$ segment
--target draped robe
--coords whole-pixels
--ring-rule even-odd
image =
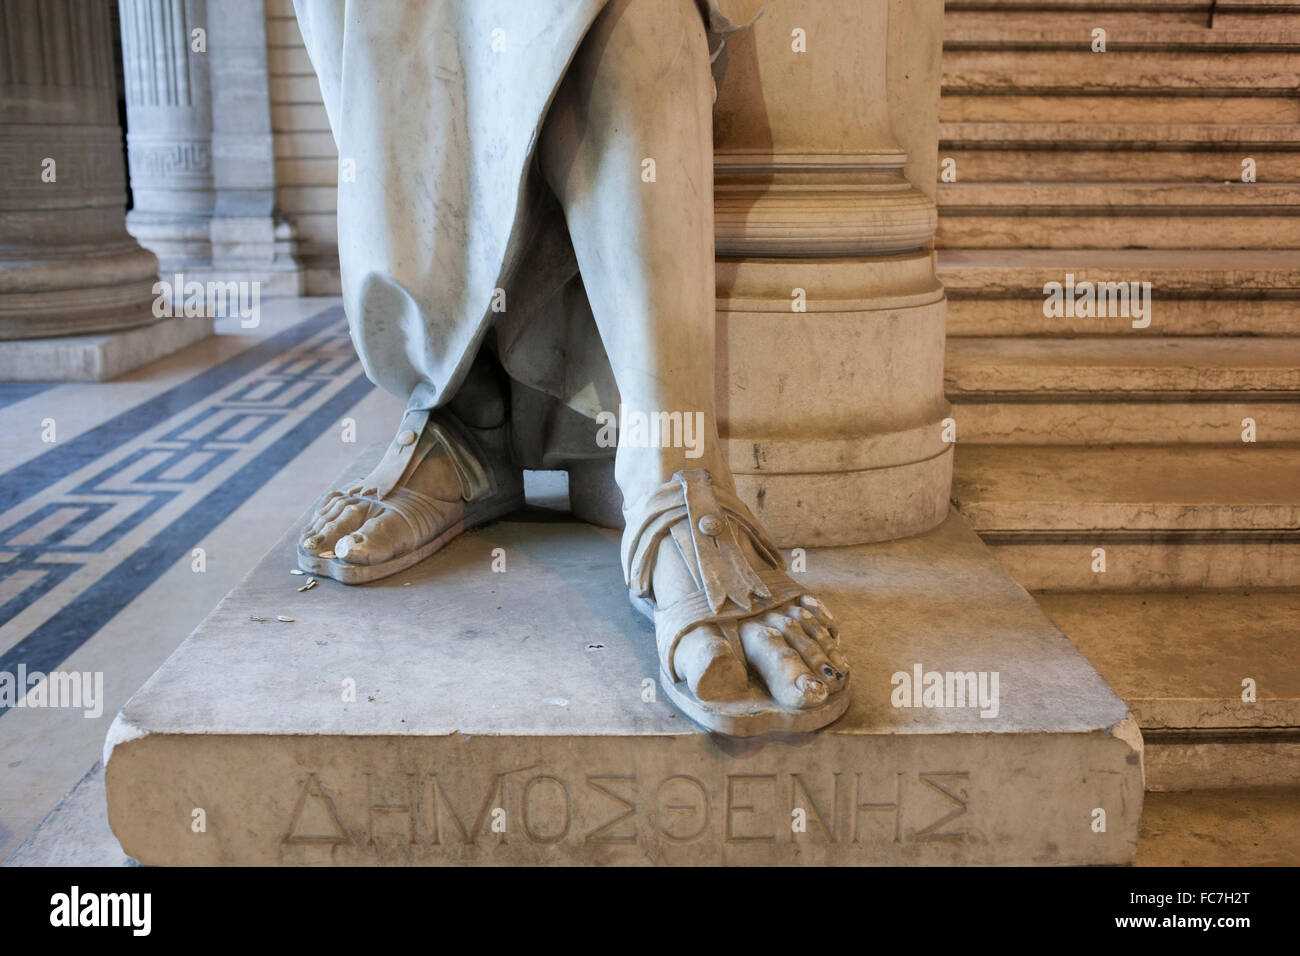
[[[543,180],[534,154],[550,103],[589,28],[608,0],[294,0],[297,17],[339,152],[338,223],[342,292],[352,340],[371,381],[405,400],[411,410],[439,407],[452,397],[491,330],[498,358],[511,380],[517,447],[527,467],[549,467],[566,458],[608,455],[594,445],[594,429],[580,424],[619,404],[617,388],[585,296],[560,205]],[[710,1],[700,4],[715,52],[733,27]]]

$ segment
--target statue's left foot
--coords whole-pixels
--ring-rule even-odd
[[[773,731],[812,731],[842,716],[849,703],[849,664],[838,645],[838,627],[823,603],[785,574],[783,557],[747,508],[734,494],[714,486],[707,471],[683,471],[629,512],[623,552],[625,574],[634,606],[654,620],[665,691],[684,712],[709,729],[740,738]]]

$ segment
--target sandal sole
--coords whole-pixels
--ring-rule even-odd
[[[660,683],[668,697],[678,709],[707,730],[733,737],[746,738],[771,733],[809,733],[820,730],[841,717],[851,704],[850,677],[842,688],[817,707],[797,710],[784,707],[751,683],[749,695],[738,700],[717,702],[701,701],[693,695],[685,681],[675,681],[661,668]],[[654,605],[648,600],[628,593],[634,608],[654,623]]]
[[[339,558],[321,558],[298,551],[298,566],[300,570],[314,575],[327,577],[345,584],[364,584],[390,576],[417,564],[440,549],[451,540],[462,533],[497,519],[523,506],[525,502],[523,493],[498,501],[486,504],[476,512],[470,509],[461,520],[450,526],[419,548],[377,564],[369,565],[351,564]]]

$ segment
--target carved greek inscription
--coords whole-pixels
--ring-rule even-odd
[[[923,772],[919,774],[921,781],[930,788],[942,794],[958,807],[940,819],[918,831],[915,839],[919,841],[962,840],[967,836],[966,831],[954,832],[938,832],[940,828],[965,813],[967,808],[967,802],[964,796],[959,796],[947,787],[955,786],[969,778],[969,771],[949,771],[945,772]],[[934,778],[954,778],[945,786]]]
[[[586,780],[587,787],[611,798],[627,810],[593,830],[586,835],[586,842],[595,843],[627,844],[635,845],[637,841],[634,822],[630,832],[621,835],[610,832],[625,821],[635,817],[638,808],[636,803],[622,796],[606,785],[618,782],[631,782],[634,788],[636,778],[632,776],[622,776],[592,777],[588,776]]]
[[[891,802],[863,802],[863,773],[857,773],[857,784],[855,800],[854,829],[853,843],[861,843],[861,833],[859,829],[864,811],[871,812],[885,811],[893,814],[893,843],[901,843],[903,795],[902,782],[903,773],[895,773],[895,799]]]
[[[369,803],[367,810],[367,846],[376,846],[375,827],[377,820],[392,815],[399,815],[405,817],[409,845],[418,844],[417,829],[419,808],[416,774],[406,773],[406,803],[381,803],[376,792],[376,784],[372,773],[366,772]]]
[[[776,773],[730,773],[704,779],[683,773],[645,780],[629,772],[570,776],[529,767],[485,777],[408,770],[397,773],[362,772],[348,787],[343,780],[327,785],[316,771],[294,782],[297,793],[282,844],[349,845],[365,852],[432,847],[488,847],[509,845],[510,837],[542,847],[575,841],[594,845],[685,844],[706,840],[737,846],[803,842],[850,849],[875,845],[966,840],[969,828],[953,824],[969,812],[970,771],[872,772],[829,771]]]
[[[315,773],[310,773],[303,784],[292,815],[288,831],[282,841],[286,844],[346,844],[352,842],[340,820],[333,801],[320,782]]]
[[[557,777],[548,775],[540,775],[532,778],[524,786],[522,801],[523,830],[530,840],[537,843],[556,843],[562,840],[569,832],[572,814],[572,803],[567,785],[564,781]],[[562,826],[555,834],[546,834],[535,827],[531,815],[531,797],[536,787],[544,783],[549,784],[550,789],[557,789],[562,798],[563,810],[560,815],[562,819]]]
[[[806,810],[808,818],[819,826],[827,842],[833,844],[838,843],[840,791],[840,772],[836,772],[832,774],[833,780],[829,820],[816,800],[803,774],[797,773],[790,774],[790,795],[789,800],[791,808],[801,808]],[[794,843],[796,836],[792,829],[789,840]]]
[[[726,776],[725,791],[725,841],[731,843],[744,843],[748,842],[773,843],[777,840],[775,834],[740,833],[736,819],[737,815],[757,815],[755,805],[738,803],[738,789],[748,789],[751,785],[770,784],[774,789],[777,782],[777,776],[773,774],[760,775],[756,774],[731,774]]]
[[[505,807],[505,773],[495,775],[495,785],[490,789],[480,805],[478,814],[474,821],[473,829],[468,829],[437,774],[429,774],[433,788],[432,831],[431,844],[436,845],[441,843],[442,821],[442,811],[444,807],[449,817],[459,831],[462,842],[468,845],[474,843],[480,832],[487,832],[489,820],[494,807]],[[508,842],[506,833],[502,832],[499,837],[499,842],[503,844]]]
[[[663,780],[656,793],[655,808],[656,826],[659,832],[670,841],[683,843],[698,839],[708,826],[710,813],[710,795],[707,787],[695,777],[676,775]]]

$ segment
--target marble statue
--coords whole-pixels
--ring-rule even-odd
[[[822,603],[785,573],[785,559],[740,498],[716,436],[712,179],[713,70],[724,34],[736,29],[713,4],[684,0],[438,0],[374,3],[351,0],[294,0],[339,151],[339,244],[344,301],[353,340],[370,379],[408,401],[404,417],[382,460],[364,480],[328,494],[299,541],[300,568],[352,585],[372,581],[417,563],[465,530],[509,513],[523,501],[522,468],[558,468],[615,454],[614,474],[623,502],[622,566],[633,605],[653,621],[666,692],[688,715],[710,730],[740,736],[779,730],[812,731],[838,718],[848,706],[850,665],[839,648],[837,623]],[[621,407],[660,423],[703,420],[700,441],[598,441],[597,415]]]

